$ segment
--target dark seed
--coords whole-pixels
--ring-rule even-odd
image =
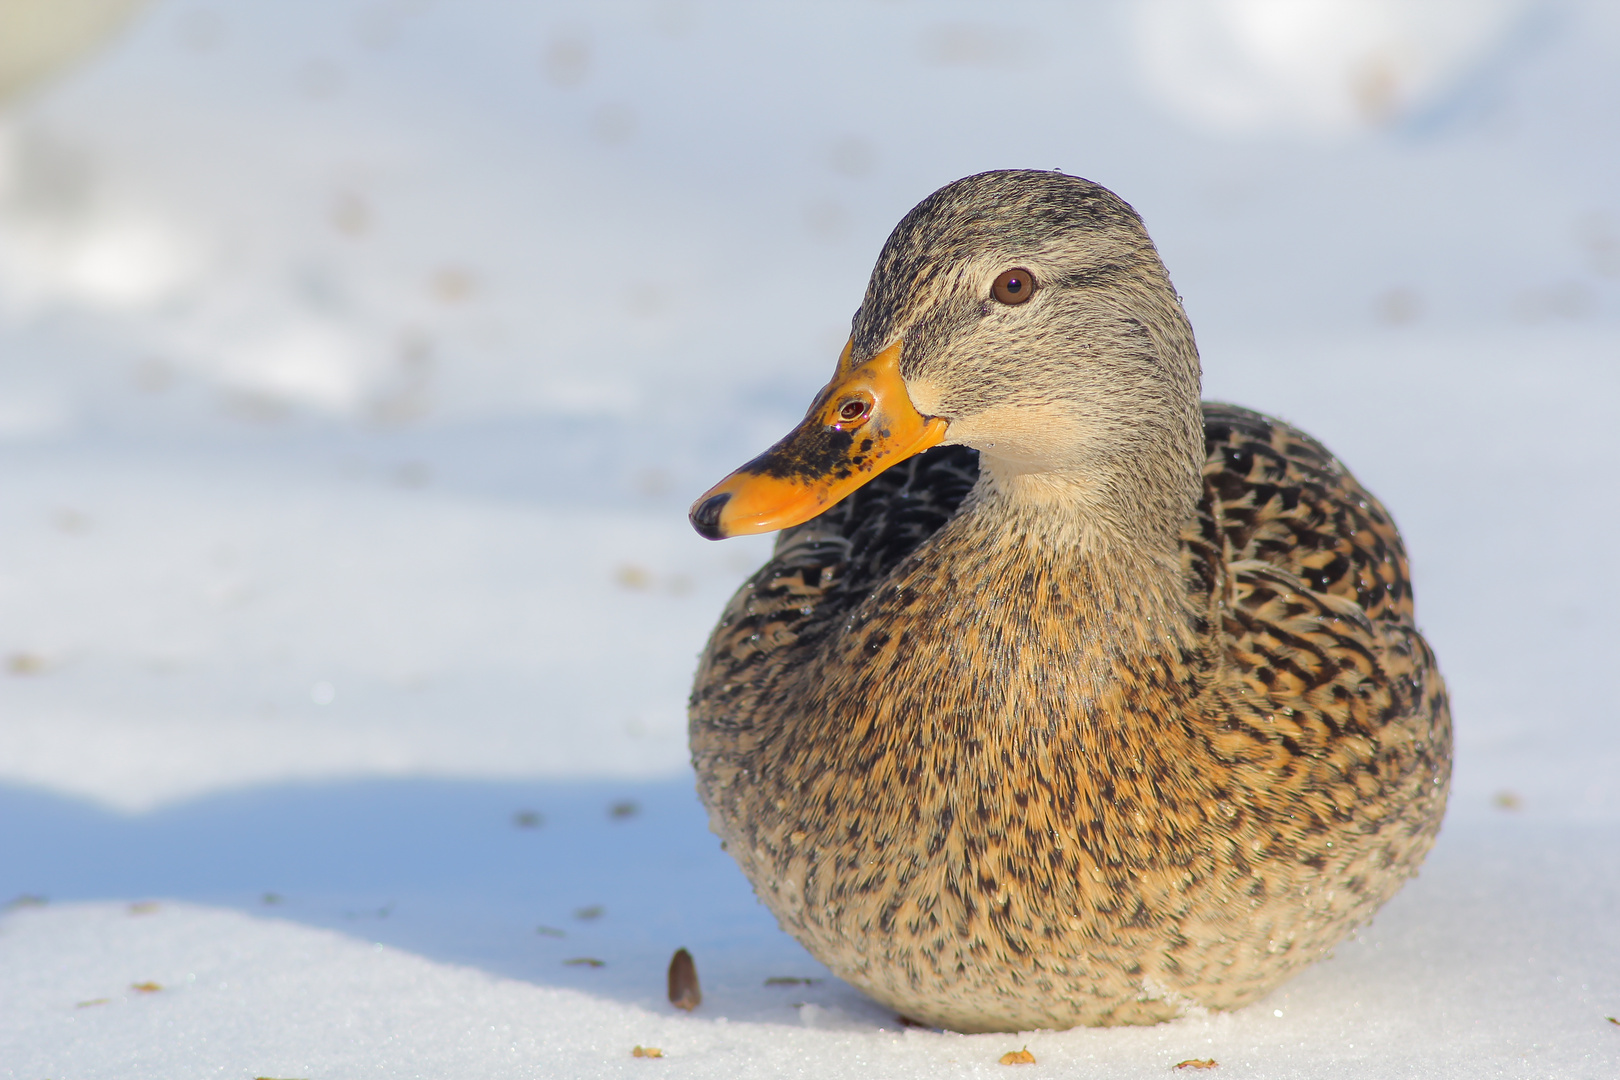
[[[683,1010],[691,1011],[701,1004],[702,996],[694,961],[688,950],[683,947],[674,952],[668,971],[668,998],[672,1005]]]

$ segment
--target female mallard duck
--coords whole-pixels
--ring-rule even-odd
[[[1009,170],[976,175],[941,188],[904,218],[882,250],[835,375],[793,433],[698,499],[691,520],[710,539],[783,528],[772,559],[732,599],[701,658],[689,729],[700,791],[714,828],[782,925],[837,974],[907,1016],[962,1032],[1158,1022],[1196,1006],[1228,1010],[1254,1001],[1369,918],[1415,871],[1434,840],[1447,796],[1451,741],[1445,685],[1414,620],[1407,559],[1389,514],[1320,443],[1284,423],[1235,406],[1199,402],[1200,362],[1183,307],[1136,212],[1104,187],[1062,174]]]

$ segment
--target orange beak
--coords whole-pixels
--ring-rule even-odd
[[[948,425],[946,419],[922,416],[912,404],[898,369],[901,346],[898,342],[858,367],[853,365],[847,343],[834,378],[819,394],[803,421],[781,441],[710,489],[694,503],[689,515],[695,530],[711,540],[777,530],[803,523],[840,501],[888,467],[942,442]]]

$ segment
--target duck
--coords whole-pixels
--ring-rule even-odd
[[[701,656],[689,705],[690,754],[711,827],[782,927],[840,978],[912,1022],[967,1033],[1153,1023],[1252,1004],[1363,925],[1417,871],[1439,831],[1449,787],[1453,739],[1445,681],[1415,621],[1409,560],[1391,515],[1320,442],[1284,421],[1238,406],[1201,400],[1201,358],[1183,304],[1136,210],[1104,186],[1065,173],[1006,169],[961,178],[928,196],[902,219],[882,247],[833,377],[792,432],[697,499],[689,520],[704,538],[778,532],[772,555],[727,604]]]

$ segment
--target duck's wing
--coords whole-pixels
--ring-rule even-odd
[[[785,667],[812,651],[814,644],[892,572],[904,559],[952,517],[978,478],[978,452],[968,447],[940,446],[893,466],[818,517],[780,533],[771,560],[745,583],[727,606],[704,654],[691,704],[717,706],[705,710],[713,724],[751,715],[753,703],[745,699],[767,681],[761,668]]]
[[[1204,541],[1218,548],[1218,558],[1228,566],[1264,566],[1292,577],[1310,591],[1353,601],[1369,619],[1412,624],[1413,606],[1408,560],[1399,534],[1388,512],[1325,447],[1302,431],[1260,413],[1232,405],[1205,402],[1206,461],[1203,469],[1204,493],[1196,523]]]
[[[1192,594],[1208,598],[1206,637],[1221,673],[1208,700],[1212,751],[1248,789],[1265,790],[1291,809],[1273,822],[1255,822],[1268,852],[1291,852],[1303,863],[1334,858],[1331,840],[1349,824],[1380,841],[1368,850],[1386,866],[1415,867],[1438,827],[1449,780],[1451,733],[1446,691],[1434,655],[1415,626],[1407,557],[1396,527],[1380,503],[1317,441],[1282,422],[1233,405],[1204,404],[1207,448],[1203,499],[1182,537]],[[1376,904],[1382,897],[1344,889],[1343,904]],[[1388,874],[1365,877],[1396,887]]]

